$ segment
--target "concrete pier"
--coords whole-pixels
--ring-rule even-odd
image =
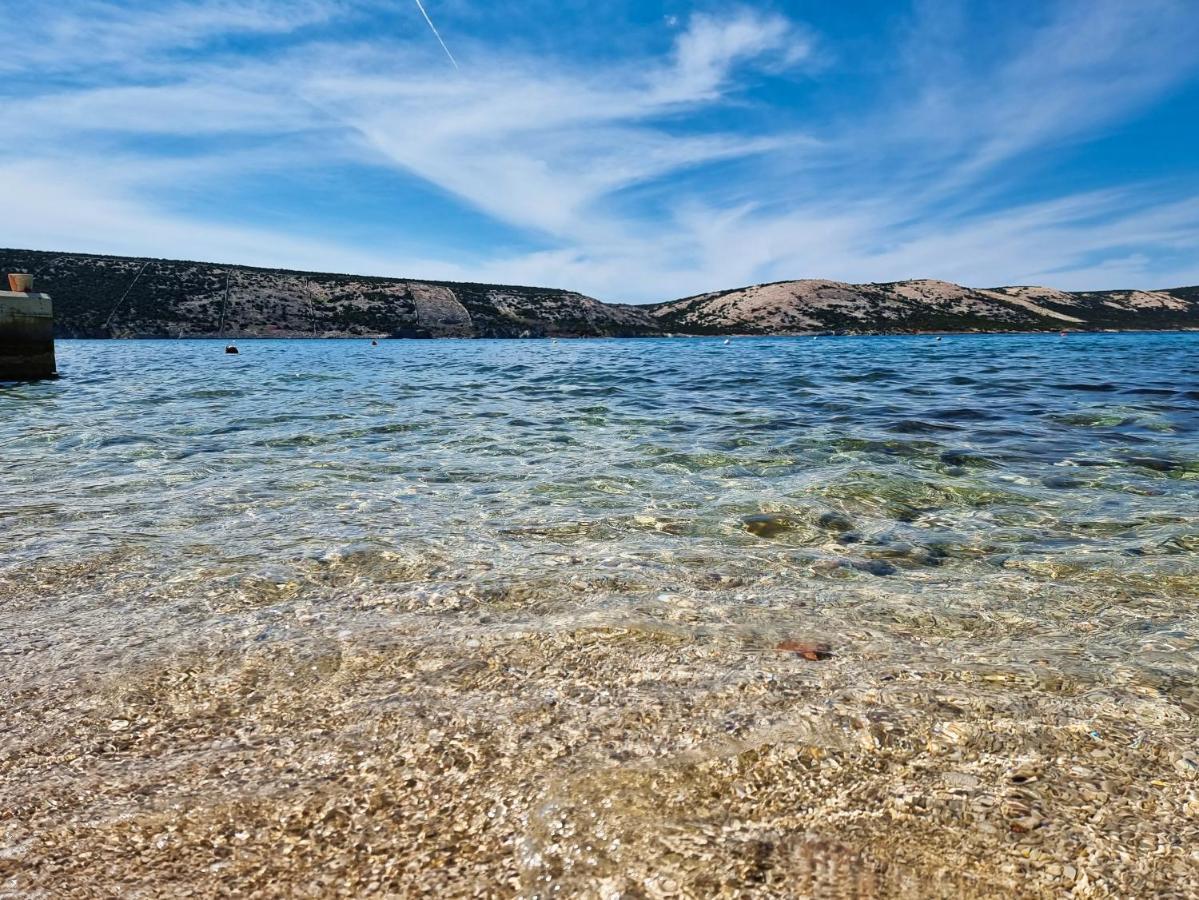
[[[0,381],[31,380],[53,377],[56,372],[53,330],[53,315],[51,299],[48,294],[20,291],[0,291]]]

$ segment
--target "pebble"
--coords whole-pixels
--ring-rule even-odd
[[[956,790],[970,790],[978,787],[981,781],[975,776],[967,773],[959,772],[949,772],[944,775],[944,780],[947,785]]]
[[[974,729],[970,726],[961,722],[950,722],[939,725],[935,730],[942,740],[955,744],[962,744],[969,740],[974,734]]]
[[[1010,827],[1013,832],[1020,833],[1027,833],[1039,828],[1043,821],[1039,815],[1032,813],[1028,815],[1018,818],[1011,822]]]
[[[1009,774],[1009,779],[1012,783],[1021,784],[1036,781],[1039,776],[1040,772],[1039,768],[1033,763],[1024,763],[1020,765]]]
[[[828,659],[833,656],[832,649],[829,644],[822,642],[788,639],[782,641],[776,645],[775,650],[792,652],[809,661],[819,661]]]

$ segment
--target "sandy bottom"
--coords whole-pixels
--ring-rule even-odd
[[[1073,680],[1048,660],[1004,667],[931,665],[915,643],[909,660],[870,659],[870,645],[853,634],[787,636],[828,640],[830,658],[777,649],[783,635],[766,630],[737,635],[658,622],[588,623],[526,630],[501,612],[387,609],[372,628],[353,628],[302,605],[286,611],[229,610],[171,649],[132,654],[125,663],[78,653],[56,674],[54,649],[14,640],[4,649],[17,677],[0,695],[0,895],[8,897],[297,896],[580,897],[1195,896],[1199,882],[1199,776],[1190,696],[1114,677],[1110,687]],[[30,604],[10,586],[5,604]]]

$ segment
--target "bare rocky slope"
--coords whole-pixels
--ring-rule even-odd
[[[1045,287],[1025,286],[973,289],[942,281],[922,280],[857,285],[825,280],[799,280],[762,285],[695,296],[655,306],[649,310],[666,331],[709,334],[783,334],[830,330],[864,333],[897,333],[931,331],[1008,331],[1199,328],[1199,288],[1182,288],[1163,291],[1125,290],[1069,293]]]
[[[1032,286],[974,289],[932,279],[859,285],[823,280],[788,281],[712,293],[646,306],[608,304],[571,291],[544,288],[367,277],[176,261],[0,249],[0,269],[35,273],[38,289],[54,295],[57,333],[64,337],[352,337],[522,337],[650,336],[665,334],[788,334],[818,332],[899,333],[930,331],[1010,331],[1199,328],[1199,287],[1152,291],[1067,292]]]

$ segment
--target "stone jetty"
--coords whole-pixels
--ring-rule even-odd
[[[0,292],[0,381],[31,380],[53,377],[56,373],[52,304],[50,295],[33,291],[33,277],[25,274],[10,274],[8,278],[10,290]]]

